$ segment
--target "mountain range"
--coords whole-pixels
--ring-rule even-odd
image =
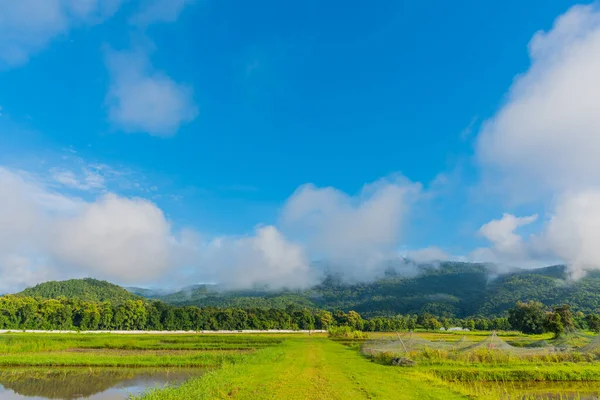
[[[442,262],[434,265],[423,264],[416,275],[408,277],[390,271],[384,278],[365,283],[345,283],[341,276],[330,275],[320,284],[308,290],[284,290],[272,291],[265,289],[239,290],[231,291],[215,285],[195,285],[170,293],[166,290],[139,288],[124,288],[107,282],[90,279],[45,282],[17,294],[35,297],[54,298],[59,296],[74,297],[87,300],[117,302],[130,299],[146,299],[157,300],[176,305],[193,305],[203,307],[284,308],[291,304],[303,307],[350,311],[355,310],[365,317],[428,313],[438,316],[457,317],[502,315],[518,301],[537,300],[549,305],[569,303],[574,311],[593,312],[600,310],[600,274],[592,273],[577,281],[569,281],[566,266],[559,265],[531,270],[516,269],[509,273],[499,274],[496,266],[483,264],[454,262]]]

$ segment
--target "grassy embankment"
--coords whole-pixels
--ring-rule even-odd
[[[418,374],[412,374],[404,369],[389,367],[371,362],[355,351],[325,338],[291,338],[279,346],[263,349],[236,365],[226,363],[221,369],[209,372],[201,378],[191,380],[178,387],[173,387],[152,391],[141,397],[145,400],[206,399],[236,399],[240,400],[261,399],[300,399],[304,400],[319,399],[342,399],[346,400],[359,399],[448,399],[466,399],[428,377]]]

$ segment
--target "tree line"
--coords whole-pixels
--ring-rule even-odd
[[[265,330],[269,329],[290,330],[305,330],[328,329],[334,326],[347,326],[355,330],[370,331],[390,331],[411,330],[419,328],[436,330],[444,327],[448,328],[456,326],[473,329],[510,329],[506,318],[460,320],[453,318],[437,318],[427,313],[416,315],[399,315],[392,317],[376,317],[369,319],[363,319],[360,314],[354,311],[345,312],[339,310],[332,312],[326,310],[301,307],[291,304],[286,309],[274,308],[269,309],[255,308],[176,306],[159,301],[125,300],[114,304],[108,301],[87,301],[63,297],[55,299],[45,299],[16,295],[0,296],[0,329],[83,330]]]
[[[501,317],[489,318],[482,317],[465,319],[438,317],[428,313],[364,319],[355,311],[331,311],[301,307],[291,304],[286,308],[255,308],[176,306],[159,301],[127,300],[116,303],[108,301],[87,301],[71,298],[43,299],[26,296],[8,295],[0,298],[0,329],[83,330],[263,330],[271,329],[286,330],[305,330],[328,329],[335,326],[347,326],[355,330],[389,332],[419,329],[437,330],[458,327],[473,330],[519,330],[525,333],[540,333],[550,331],[558,334],[573,329],[587,329],[600,331],[600,316],[595,314],[584,315],[580,313],[572,314],[566,305],[549,310],[539,302],[519,303],[509,311],[508,318]]]
[[[600,314],[592,313],[586,315],[581,312],[572,313],[569,304],[564,304],[559,306],[549,307],[538,301],[530,301],[528,302],[517,302],[516,306],[508,310],[508,321],[512,328],[528,334],[539,334],[549,332],[553,333],[555,337],[559,337],[566,333],[572,332],[576,330],[590,330],[600,334]]]

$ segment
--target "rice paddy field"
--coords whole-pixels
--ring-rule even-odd
[[[94,382],[94,387],[105,387],[140,376],[149,377],[167,375],[178,379],[160,380],[158,386],[145,386],[140,390],[110,398],[149,400],[176,399],[432,399],[571,399],[588,400],[600,398],[600,355],[589,346],[597,340],[588,333],[553,341],[549,336],[527,336],[516,333],[500,333],[496,343],[489,332],[449,333],[418,332],[407,338],[406,334],[372,334],[366,339],[333,339],[324,334],[274,334],[212,335],[208,334],[158,335],[0,334],[0,385],[21,390],[14,393],[35,393],[38,398],[76,398],[82,382]],[[39,389],[50,390],[54,387],[75,387],[68,396],[47,395]],[[586,352],[556,350],[567,348],[588,348]],[[398,359],[411,361],[403,366],[393,365]],[[539,351],[511,351],[531,348],[544,348]],[[385,351],[373,351],[375,346],[387,346]],[[423,347],[410,347],[412,343],[428,343]],[[504,342],[511,348],[493,347]]]

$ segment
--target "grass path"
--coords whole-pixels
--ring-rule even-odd
[[[271,399],[306,400],[403,399],[443,400],[466,399],[463,396],[450,392],[448,388],[438,386],[420,375],[409,374],[406,369],[379,365],[368,361],[354,351],[348,349],[337,343],[324,339],[292,339],[280,346],[259,351],[255,356],[251,356],[246,363],[227,365],[222,369],[209,373],[203,377],[186,383],[179,387],[154,391],[144,396],[145,400],[196,399],[235,399],[240,400]]]

